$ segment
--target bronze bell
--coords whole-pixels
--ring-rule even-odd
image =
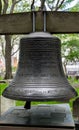
[[[4,90],[3,95],[4,96],[11,99],[29,101],[44,101],[49,100],[64,101],[64,100],[66,101],[76,96],[77,96],[77,94],[76,92],[68,82],[64,74],[62,66],[61,57],[61,45],[60,40],[56,37],[52,37],[52,35],[48,33],[42,32],[36,32],[29,34],[26,38],[22,38],[20,42],[20,50],[19,63],[17,71],[15,76],[13,80],[9,86]]]

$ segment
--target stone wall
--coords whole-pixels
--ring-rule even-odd
[[[10,108],[15,106],[15,101],[10,99],[5,98],[2,96],[0,96],[0,113],[2,114],[8,110]]]

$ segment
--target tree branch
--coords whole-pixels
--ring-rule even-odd
[[[52,10],[54,9],[53,2],[54,4],[55,0],[52,0],[52,4],[51,2],[52,6],[51,8],[48,1],[47,3],[48,7]]]
[[[3,0],[4,2],[3,14],[7,14],[6,13],[8,6],[8,0]]]
[[[43,10],[45,6],[45,0],[41,0],[41,5],[40,9]]]
[[[12,0],[12,5],[10,11],[10,13],[13,13],[15,5],[21,1],[22,0]]]
[[[2,52],[3,56],[5,57],[4,45],[4,43],[1,44]]]
[[[19,50],[19,48],[11,55],[12,56],[18,52]]]
[[[56,4],[56,8],[57,10],[60,0],[58,0]]]
[[[61,7],[65,0],[62,0],[61,2],[55,10],[56,11]]]
[[[31,6],[31,11],[34,7],[35,0],[33,0]]]
[[[3,40],[2,36],[0,36],[0,45],[2,49],[2,53],[3,57],[5,57],[5,53],[4,49],[5,45],[4,46],[5,42]]]
[[[2,1],[0,0],[0,15],[2,11]]]
[[[11,49],[11,51],[16,43],[15,41],[18,39],[18,34],[16,37],[12,38],[12,42]]]

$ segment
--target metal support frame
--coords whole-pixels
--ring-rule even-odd
[[[33,5],[32,10],[32,31],[35,32],[36,30],[36,22],[35,19],[36,21],[35,11],[35,7]],[[44,7],[42,11],[43,11],[43,31],[46,32],[46,8]]]
[[[46,32],[46,11],[44,11],[44,32]]]

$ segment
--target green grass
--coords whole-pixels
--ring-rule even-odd
[[[77,91],[79,97],[79,88],[74,89]]]
[[[0,86],[0,94],[1,96],[3,91],[7,86],[9,84],[5,83],[1,83]]]
[[[57,104],[61,102],[51,101],[32,101],[31,103],[32,105],[45,104]],[[24,106],[25,102],[26,101],[16,101],[16,106]]]
[[[17,99],[16,104],[16,106],[24,106],[25,102],[26,101],[18,101]]]

